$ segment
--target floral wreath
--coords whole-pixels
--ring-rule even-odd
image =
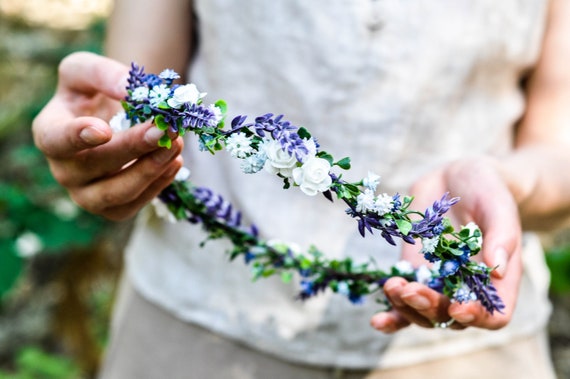
[[[378,269],[373,261],[356,264],[351,258],[329,259],[313,245],[304,253],[292,244],[262,240],[255,225],[243,226],[240,213],[232,205],[210,189],[193,185],[188,179],[190,171],[182,168],[174,180],[153,202],[158,214],[172,221],[185,220],[193,224],[201,224],[208,236],[205,241],[222,238],[228,239],[234,245],[229,254],[231,261],[241,255],[246,264],[252,264],[253,280],[278,274],[285,283],[290,282],[296,272],[300,280],[299,299],[307,299],[327,289],[346,296],[352,303],[362,303],[365,295],[380,293],[378,300],[389,306],[382,292],[383,284],[390,278],[396,276],[424,284],[458,302],[479,301],[489,313],[502,312],[505,306],[490,280],[492,268],[469,259],[481,250],[482,234],[478,226],[471,222],[456,231],[445,214],[459,199],[445,194],[423,213],[409,208],[414,197],[400,195],[376,194],[380,176],[371,173],[357,182],[344,181],[341,174],[332,173],[333,168],[346,171],[350,170],[350,157],[336,160],[319,146],[307,129],[294,126],[281,115],[265,114],[249,122],[247,116],[236,116],[231,122],[230,128],[224,129],[228,105],[222,100],[206,106],[203,102],[206,93],[200,93],[194,84],[173,84],[180,76],[169,68],[157,75],[144,73],[144,68],[132,63],[127,86],[127,95],[122,102],[124,110],[113,117],[110,124],[114,131],[124,130],[136,124],[149,120],[165,132],[158,145],[170,149],[171,140],[167,132],[183,136],[190,131],[198,137],[201,150],[214,154],[224,149],[240,161],[243,173],[256,173],[264,169],[281,178],[285,189],[296,187],[311,197],[320,193],[332,202],[334,197],[347,204],[346,214],[356,220],[359,233],[364,236],[377,230],[389,244],[396,245],[395,238],[411,244],[420,239],[422,246],[420,254],[433,265],[414,268],[408,261],[400,261],[385,271]]]

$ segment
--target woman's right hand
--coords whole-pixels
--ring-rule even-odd
[[[126,96],[126,87],[129,67],[110,59],[87,52],[72,53],[60,63],[58,83],[56,93],[35,119],[32,127],[35,144],[46,156],[52,173],[57,181],[66,188],[73,200],[80,206],[90,212],[116,221],[128,219],[170,184],[183,163],[180,155],[184,141],[179,137],[174,140],[170,149],[158,147],[158,140],[163,132],[149,123],[137,125],[125,131],[113,134],[108,121],[120,108],[119,101]]]

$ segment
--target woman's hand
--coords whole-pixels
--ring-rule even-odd
[[[113,220],[123,220],[131,217],[171,182],[182,165],[181,153],[183,145],[181,137],[174,140],[171,149],[159,148],[157,144],[162,132],[150,124],[137,125],[126,131],[113,134],[108,121],[120,108],[119,102],[126,94],[128,67],[113,60],[93,54],[81,52],[72,54],[62,61],[59,67],[59,78],[56,93],[33,122],[33,132],[35,144],[45,154],[52,172],[57,181],[67,189],[72,199],[86,210]]]
[[[461,200],[451,208],[448,215],[455,226],[464,225],[472,221],[479,225],[482,231],[484,240],[479,259],[490,267],[498,267],[492,274],[492,281],[506,306],[502,313],[495,312],[492,316],[479,302],[453,303],[446,297],[419,283],[409,283],[401,278],[393,278],[386,282],[384,289],[386,295],[393,306],[392,310],[377,314],[370,320],[373,327],[384,332],[395,332],[413,323],[430,328],[436,323],[446,322],[453,318],[450,328],[459,329],[471,326],[489,329],[498,329],[504,327],[511,319],[515,306],[522,272],[521,253],[521,245],[522,233],[517,205],[499,169],[496,161],[482,157],[457,161],[439,171],[431,173],[420,180],[412,187],[411,192],[415,197],[413,205],[418,209],[427,208],[432,200],[449,191],[452,196],[460,196]],[[421,246],[409,245],[403,249],[403,259],[411,261],[418,266],[427,263],[418,252]]]

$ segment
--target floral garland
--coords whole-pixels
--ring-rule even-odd
[[[480,229],[472,223],[455,230],[444,215],[459,199],[450,197],[446,194],[423,212],[410,209],[413,198],[409,196],[376,194],[380,177],[372,173],[358,182],[347,182],[338,174],[332,172],[333,168],[346,171],[350,169],[350,158],[336,160],[319,146],[308,130],[294,126],[280,115],[264,114],[247,123],[247,116],[234,117],[229,128],[224,130],[227,105],[221,100],[207,106],[202,102],[206,94],[199,92],[194,84],[179,85],[172,83],[180,76],[169,68],[158,75],[145,73],[144,68],[132,63],[127,89],[128,94],[122,103],[124,109],[109,122],[114,130],[122,130],[149,119],[165,133],[158,144],[169,149],[172,142],[167,132],[184,136],[188,131],[198,136],[201,150],[213,153],[225,149],[234,157],[241,160],[241,169],[246,173],[256,173],[264,169],[281,178],[285,189],[297,187],[310,197],[321,193],[332,203],[334,196],[347,205],[347,215],[355,219],[361,236],[378,231],[389,244],[395,245],[395,238],[413,244],[419,239],[422,244],[421,254],[434,265],[430,268],[424,265],[415,270],[409,262],[400,261],[387,271],[378,270],[372,261],[359,265],[350,258],[329,260],[313,245],[305,253],[286,243],[267,241],[261,238],[255,225],[243,226],[241,220],[241,213],[219,195],[207,188],[194,186],[188,179],[189,171],[184,168],[170,185],[153,202],[161,214],[173,221],[182,220],[201,224],[209,239],[227,238],[234,245],[229,254],[230,260],[242,255],[247,265],[251,263],[254,279],[280,274],[283,282],[290,282],[296,272],[300,278],[300,299],[307,299],[327,289],[345,295],[352,303],[361,303],[365,295],[382,292],[382,285],[391,277],[398,276],[410,281],[418,281],[458,302],[479,301],[491,314],[495,311],[502,312],[504,305],[490,279],[491,268],[469,259],[481,250],[482,236]]]

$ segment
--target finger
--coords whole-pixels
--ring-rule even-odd
[[[65,91],[76,92],[83,94],[90,94],[101,93],[116,100],[122,99],[126,94],[125,86],[127,85],[127,80],[129,68],[119,62],[103,56],[87,52],[77,52],[67,56],[61,62],[58,68],[59,77],[58,88]]]
[[[149,123],[145,123],[133,127],[126,131],[115,134],[109,142],[95,148],[86,150],[79,153],[71,159],[57,159],[51,166],[54,177],[63,185],[68,187],[81,186],[103,177],[116,174],[127,165],[145,155],[156,152],[153,156],[154,161],[160,165],[169,161],[183,146],[182,137],[174,140],[170,149],[163,148],[158,146],[158,141],[163,134],[161,130]]]
[[[165,173],[156,180],[143,191],[136,200],[122,206],[106,209],[101,212],[101,215],[112,221],[122,221],[130,218],[136,215],[139,210],[157,196],[165,188],[172,183],[176,175],[182,166],[182,159],[180,158],[171,163]]]
[[[127,67],[110,59],[89,53],[76,53],[67,57],[60,63],[58,87],[55,95],[34,120],[32,127],[34,141],[40,150],[49,157],[68,157],[84,149],[104,144],[111,138],[111,131],[107,123],[103,119],[92,117],[98,113],[101,117],[108,118],[120,107],[118,101],[126,96],[126,90],[128,71]],[[105,111],[106,117],[100,115],[101,111]]]
[[[390,278],[385,284],[383,288],[386,296],[392,305],[394,310],[396,311],[410,322],[425,327],[431,327],[432,323],[429,319],[421,315],[412,307],[407,304],[402,296],[404,293],[408,282],[402,278]]]
[[[90,185],[71,190],[71,195],[74,201],[79,205],[92,213],[99,214],[103,214],[109,209],[122,206],[129,203],[136,201],[149,186],[152,183],[161,176],[166,174],[168,169],[173,169],[170,163],[178,159],[181,149],[181,145],[177,145],[170,149],[160,149],[140,159],[117,174],[98,181]],[[176,168],[180,168],[180,163],[175,163]]]
[[[393,333],[402,329],[410,325],[409,321],[395,310],[389,310],[391,311],[381,312],[376,314],[371,318],[370,323],[373,328],[379,331],[386,333]]]

